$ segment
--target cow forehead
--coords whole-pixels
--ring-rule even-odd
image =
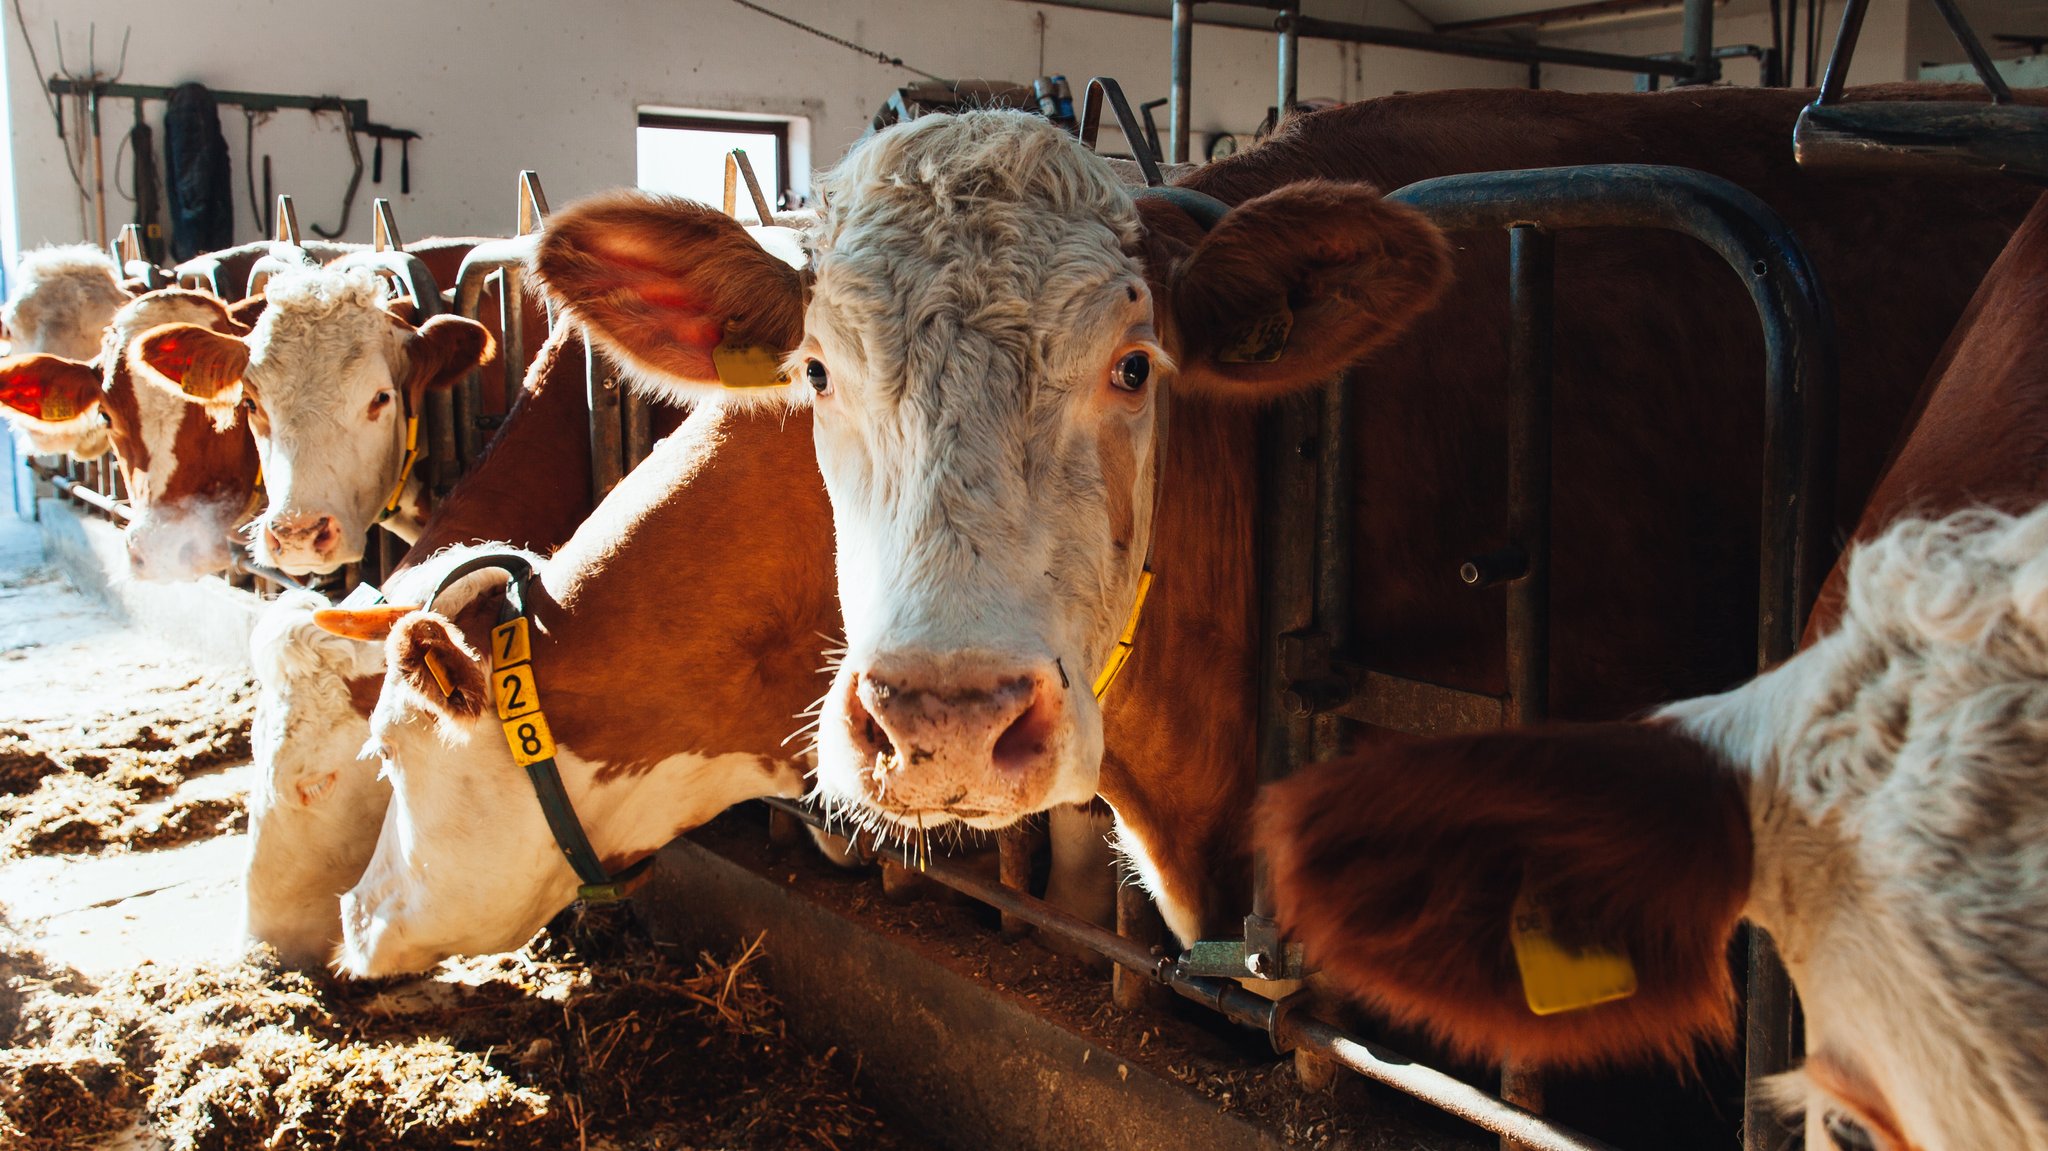
[[[269,409],[304,404],[320,408],[350,389],[335,386],[345,378],[387,387],[390,371],[389,357],[399,330],[383,307],[383,290],[374,274],[365,269],[280,272],[266,282],[267,307],[247,339],[251,352],[249,373],[257,382]]]
[[[860,357],[869,376],[894,382],[946,369],[960,339],[974,336],[982,346],[968,355],[1017,361],[1044,357],[1051,335],[1070,328],[1107,304],[1127,300],[1117,289],[1138,284],[1143,269],[1133,255],[1140,228],[1135,206],[1106,163],[1044,120],[1014,113],[985,112],[927,118],[878,134],[857,148],[825,181],[826,208],[816,229],[816,280],[810,312],[815,333],[839,349]]]

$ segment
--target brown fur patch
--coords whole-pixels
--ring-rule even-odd
[[[380,696],[384,680],[382,676],[364,676],[360,677],[348,677],[346,681],[352,709],[361,717],[366,719],[371,715]]]
[[[1287,184],[1236,206],[1196,246],[1169,279],[1184,380],[1197,389],[1248,398],[1265,398],[1292,389],[1322,384],[1400,334],[1439,298],[1451,275],[1450,250],[1446,237],[1416,210],[1385,202],[1370,184],[1314,180]],[[1292,318],[1279,358],[1269,363],[1224,363],[1218,357],[1241,338],[1249,319],[1276,315],[1291,310]]]
[[[476,321],[450,315],[434,316],[416,330],[395,315],[392,320],[409,330],[403,345],[408,367],[404,385],[415,402],[427,391],[451,386],[493,359],[497,346],[486,328]]]
[[[151,371],[169,381],[174,390],[203,403],[214,401],[221,393],[240,383],[250,361],[250,349],[241,339],[194,324],[164,324],[145,333],[136,340],[130,355],[147,366]]]
[[[393,631],[390,643],[391,661],[403,681],[429,705],[448,719],[467,720],[480,716],[491,703],[490,690],[481,667],[481,657],[452,622],[433,612],[417,611],[403,619]],[[429,656],[447,682],[446,691],[429,665]]]
[[[1734,996],[1725,949],[1747,898],[1753,856],[1747,806],[1737,775],[1705,749],[1665,724],[1627,723],[1546,728],[1391,745],[1354,760],[1322,765],[1267,790],[1257,814],[1257,836],[1270,855],[1280,920],[1338,988],[1436,1033],[1467,1054],[1545,1065],[1583,1066],[1657,1058],[1689,1066],[1698,1040],[1730,1041]],[[1543,1018],[1527,1009],[1509,937],[1511,910],[1524,882],[1556,912],[1558,941],[1567,947],[1618,946],[1633,959],[1640,988],[1632,998]]]
[[[767,348],[779,355],[792,350],[802,338],[804,282],[796,271],[761,248],[738,223],[717,210],[680,199],[622,190],[582,201],[551,217],[534,266],[550,291],[589,325],[605,347],[654,373],[704,385],[718,382],[710,353],[722,342]]]

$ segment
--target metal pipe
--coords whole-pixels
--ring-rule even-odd
[[[96,238],[101,249],[107,248],[108,239],[103,142],[99,90],[89,90],[85,98],[89,123],[89,139],[92,152],[92,167],[94,182],[93,203],[96,214]]]
[[[1347,23],[1308,16],[1283,17],[1299,36],[1377,45],[1450,55],[1521,63],[1538,62],[1628,73],[1649,74],[1682,78],[1694,75],[1693,65],[1685,61],[1630,56],[1503,41],[1478,40],[1388,27]]]
[[[130,508],[107,497],[86,484],[65,475],[60,467],[53,467],[31,458],[25,461],[32,472],[50,481],[59,495],[66,496],[112,520],[124,524],[132,521],[135,515]]]
[[[1280,1026],[1281,1037],[1331,1059],[1359,1073],[1535,1151],[1615,1151],[1608,1144],[1550,1122],[1491,1096],[1479,1089],[1377,1045],[1354,1038],[1319,1020],[1283,1014]]]
[[[1713,0],[1686,0],[1683,19],[1682,56],[1692,69],[1692,74],[1678,80],[1678,85],[1708,84],[1719,79],[1721,69],[1713,50],[1713,31],[1714,21]]]
[[[1294,18],[1300,15],[1298,6],[1284,7],[1276,20],[1277,40],[1277,101],[1275,113],[1275,129],[1285,122],[1298,102],[1299,38]]]
[[[1534,225],[1519,224],[1508,229],[1510,252],[1510,390],[1508,400],[1508,529],[1510,544],[1524,558],[1523,574],[1507,586],[1506,631],[1507,722],[1520,727],[1547,718],[1550,669],[1550,556],[1553,349],[1555,324],[1553,235]]]
[[[1191,132],[1191,110],[1190,106],[1193,11],[1193,0],[1172,0],[1171,77],[1169,95],[1169,152],[1172,163],[1188,163],[1190,158]]]
[[[1832,50],[1824,77],[1815,101],[1816,105],[1831,105],[1840,101],[1860,33],[1868,8],[1868,0],[1846,0],[1835,44]]]
[[[1953,0],[1934,0],[1935,5],[1955,38],[1964,50],[1978,76],[1990,93],[1995,104],[2010,104],[2014,98],[2011,89],[1960,10]]]

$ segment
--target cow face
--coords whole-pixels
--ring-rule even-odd
[[[259,691],[251,733],[254,783],[250,791],[249,852],[246,880],[247,930],[253,940],[271,945],[285,963],[307,970],[325,965],[342,941],[339,898],[359,880],[375,846],[390,793],[373,764],[358,758],[368,734],[368,717],[384,678],[383,645],[333,635],[313,624],[314,611],[328,607],[325,598],[309,593],[288,593],[266,608],[250,640]]]
[[[1271,853],[1282,921],[1341,988],[1438,1032],[1471,1054],[1573,1066],[1656,1056],[1686,1064],[1697,1040],[1731,1041],[1734,997],[1722,955],[1739,914],[1769,929],[1800,992],[1807,1026],[1805,1068],[1773,1086],[1805,1118],[1808,1149],[2048,1148],[2048,922],[2048,509],[2020,519],[1982,512],[1898,526],[1854,556],[1842,627],[1788,663],[1735,692],[1672,706],[1648,723],[1543,729],[1413,744],[1313,770],[1274,789],[1263,803],[1259,834]],[[1562,945],[1622,949],[1632,957],[1640,987],[1634,997],[1540,1018],[1525,1007],[1508,931],[1520,893],[1551,909]]]
[[[364,537],[394,499],[407,475],[408,415],[421,412],[425,391],[448,387],[492,355],[492,340],[479,323],[455,317],[436,317],[418,329],[386,311],[379,282],[368,270],[281,272],[265,283],[267,306],[246,338],[185,326],[169,326],[143,335],[134,352],[177,395],[218,412],[243,407],[261,456],[268,503],[252,529],[258,557],[290,574],[320,573],[361,558]]]
[[[255,449],[245,425],[230,410],[225,424],[218,424],[197,408],[155,386],[136,386],[137,367],[125,351],[137,335],[163,324],[180,323],[228,335],[246,330],[219,301],[208,295],[172,289],[146,294],[123,306],[107,326],[102,348],[89,364],[42,354],[0,361],[0,398],[10,418],[31,426],[90,420],[115,454],[126,484],[131,519],[125,533],[131,574],[145,580],[188,580],[228,567],[233,531],[250,510],[256,473]]]
[[[824,704],[818,740],[820,787],[899,826],[1002,826],[1031,811],[1092,798],[1103,745],[1094,687],[1133,611],[1159,498],[1168,393],[1251,401],[1326,380],[1394,333],[1434,298],[1447,271],[1442,238],[1416,215],[1384,204],[1370,188],[1316,183],[1288,187],[1239,207],[1207,234],[1176,207],[1139,208],[1102,160],[1041,119],[1005,112],[930,117],[883,131],[856,148],[824,185],[824,212],[811,237],[812,279],[779,267],[716,212],[620,196],[558,215],[540,249],[539,271],[605,345],[649,377],[705,384],[772,381],[772,371],[745,372],[750,354],[782,368],[785,387],[758,391],[814,404],[817,454],[834,509],[847,652]]]
[[[24,254],[15,272],[15,292],[0,312],[11,355],[46,354],[82,363],[95,358],[109,323],[131,296],[120,284],[118,269],[105,252],[91,245],[41,247]],[[80,460],[96,459],[110,448],[103,420],[92,407],[78,408],[68,417],[49,418],[2,394],[8,419],[33,454],[67,453]]]

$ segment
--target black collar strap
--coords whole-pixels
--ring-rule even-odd
[[[526,587],[532,572],[530,561],[515,552],[484,553],[465,560],[445,575],[427,601],[427,607],[457,580],[481,570],[502,569],[508,576],[503,604],[491,633],[492,687],[496,708],[511,755],[525,769],[555,841],[580,881],[578,899],[589,904],[623,901],[654,861],[652,854],[614,875],[607,872],[593,849],[563,785],[555,759],[556,749],[543,711],[531,661],[530,622],[525,606]]]

